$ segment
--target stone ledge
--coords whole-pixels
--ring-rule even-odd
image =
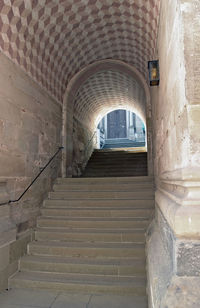
[[[166,219],[168,223],[177,237],[187,238],[200,239],[200,223],[199,225],[200,218],[200,181],[178,180],[160,180],[158,183],[158,187],[155,196],[155,200],[157,205]]]

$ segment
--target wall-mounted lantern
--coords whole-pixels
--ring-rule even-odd
[[[150,86],[158,86],[159,84],[159,62],[158,60],[154,60],[152,61],[148,61],[148,65],[149,75]]]

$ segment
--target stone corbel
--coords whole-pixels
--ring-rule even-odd
[[[177,237],[200,239],[200,181],[194,180],[163,180],[163,179],[158,182],[157,189],[155,197],[156,203],[159,208],[172,229],[174,233]]]

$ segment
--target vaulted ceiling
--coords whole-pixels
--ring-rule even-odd
[[[67,85],[71,78],[84,67],[98,60],[105,59],[118,59],[134,66],[141,73],[147,78],[147,61],[151,59],[154,54],[157,34],[159,10],[159,4],[160,0],[0,0],[0,47],[1,51],[17,64],[21,66],[27,73],[53,96],[59,101],[62,102]]]
[[[117,109],[126,109],[131,110],[139,115],[145,120],[145,105],[146,101],[145,92],[143,88],[139,82],[129,74],[122,72],[117,71],[107,70],[105,71],[101,71],[94,74],[84,82],[77,92],[74,102],[74,113],[80,121],[85,123],[89,122],[91,126],[97,126],[102,117],[106,114],[112,110]]]

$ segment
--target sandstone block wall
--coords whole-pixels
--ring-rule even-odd
[[[193,307],[198,307],[200,298],[196,295],[192,294],[199,284],[198,272],[200,267],[199,257],[200,237],[200,162],[199,158],[200,144],[199,134],[200,124],[199,110],[200,94],[199,72],[200,44],[199,28],[200,24],[200,5],[198,0],[169,0],[161,2],[161,11],[157,50],[157,57],[160,62],[160,87],[151,89],[153,114],[153,140],[156,189],[156,216],[148,233],[147,241],[148,259],[149,294],[150,307],[169,308],[182,307],[186,308]]]
[[[155,56],[159,59],[160,71],[160,83],[159,87],[151,88],[152,99],[154,136],[153,140],[154,144],[154,156],[155,174],[160,177],[165,175],[166,172],[183,168],[187,163],[189,159],[189,150],[188,146],[189,142],[188,121],[187,114],[187,101],[185,91],[185,66],[184,51],[183,28],[180,4],[177,0],[168,0],[166,1],[162,1],[158,42],[157,41],[158,54]]]
[[[0,52],[0,202],[17,199],[24,190],[47,162],[61,144],[62,114],[62,110],[61,106],[33,81],[18,67]],[[0,207],[0,247],[2,258],[0,258],[0,276],[3,277],[0,282],[0,288],[6,288],[8,276],[16,270],[19,257],[25,253],[27,241],[31,240],[32,235],[30,229],[34,224],[43,200],[46,196],[51,187],[52,181],[60,174],[60,169],[61,157],[58,157],[48,168],[23,198],[20,202]]]
[[[91,129],[86,126],[79,120],[74,116],[73,121],[73,157],[71,166],[68,169],[68,173],[69,171],[71,172],[73,176],[80,176],[86,165],[88,160],[90,157],[94,149],[96,140],[94,133]]]

